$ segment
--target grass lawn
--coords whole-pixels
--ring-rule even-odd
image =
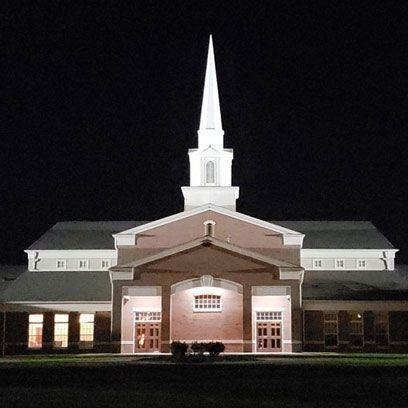
[[[143,358],[112,356],[54,356],[15,358],[0,360],[0,407],[129,407],[326,407],[408,407],[408,356],[388,355],[341,355],[326,357],[272,357],[262,356],[239,362],[236,356],[223,363],[207,364],[167,364],[157,358]]]

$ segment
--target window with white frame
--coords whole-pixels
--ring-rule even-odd
[[[324,341],[325,347],[338,347],[338,316],[337,312],[328,312],[324,314]]]
[[[79,269],[88,269],[89,265],[89,261],[87,260],[79,260]]]
[[[323,267],[323,263],[322,259],[314,259],[313,262],[313,268],[316,269],[322,269]]]
[[[59,348],[64,348],[68,347],[68,330],[69,314],[54,314],[54,347]]]
[[[214,185],[216,181],[215,180],[215,162],[211,160],[212,161],[207,161],[205,165],[205,184],[210,185]]]
[[[221,296],[217,295],[214,295],[207,294],[203,295],[198,295],[194,297],[194,311],[207,311],[205,312],[221,311]]]
[[[365,269],[367,264],[366,265],[366,260],[364,259],[357,259],[356,264],[358,269]]]
[[[383,347],[387,347],[389,344],[389,325],[388,312],[376,312],[374,320],[375,330],[375,341],[378,346]]]
[[[256,320],[259,321],[281,321],[282,319],[282,312],[280,311],[257,311],[256,314]]]
[[[94,320],[95,314],[80,314],[80,331],[79,335],[80,339],[80,343],[79,344],[80,348],[92,348],[94,340]]]
[[[335,259],[335,268],[338,269],[344,269],[345,267],[345,260],[343,259]]]
[[[61,259],[56,261],[56,268],[59,269],[66,269],[66,260],[61,260]]]
[[[208,220],[204,222],[205,230],[205,235],[208,236],[213,237],[214,235],[214,230],[215,222],[210,220]]]
[[[29,317],[28,341],[28,348],[41,348],[42,346],[43,323],[43,314],[30,314]]]
[[[110,260],[102,260],[101,263],[101,267],[104,268],[109,268],[110,266]]]
[[[136,311],[135,314],[135,321],[138,322],[160,322],[161,320],[161,312],[159,311]]]
[[[363,317],[363,312],[348,312],[349,320],[349,339],[351,347],[362,347],[364,344],[364,340]]]

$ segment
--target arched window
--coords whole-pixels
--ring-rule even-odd
[[[208,161],[206,164],[206,184],[215,184],[215,165],[214,161]]]
[[[204,222],[205,230],[205,235],[208,236],[213,237],[214,235],[214,230],[215,222],[211,220],[208,220]]]

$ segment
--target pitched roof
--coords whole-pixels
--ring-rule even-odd
[[[358,271],[305,271],[302,293],[304,299],[308,300],[312,299],[317,300],[408,300],[408,265],[398,265],[394,271],[387,270],[377,271],[360,270]]]
[[[16,280],[8,282],[7,286],[0,290],[0,302],[106,302],[111,301],[111,285],[108,271],[69,271],[31,272],[25,269]]]
[[[369,221],[270,221],[286,228],[302,232],[305,236],[303,243],[303,249],[394,249],[394,247],[382,233]]]
[[[54,250],[61,249],[65,250],[76,249],[114,249],[114,241],[112,234],[120,232],[124,230],[139,226],[148,221],[97,221],[93,222],[87,221],[75,221],[73,222],[59,222],[46,232],[27,249],[32,250]]]
[[[271,223],[293,231],[304,233],[303,249],[395,249],[388,240],[371,222],[363,221],[271,221]],[[56,224],[29,247],[28,250],[87,249],[114,249],[114,241],[112,234],[123,232],[150,223],[149,221],[76,221],[72,222],[60,222]]]
[[[26,265],[0,265],[0,296],[1,298],[1,293],[20,275],[25,271],[27,270],[27,269]]]

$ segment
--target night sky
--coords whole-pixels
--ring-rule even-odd
[[[241,188],[238,211],[267,220],[371,220],[401,251],[397,256],[400,263],[408,261],[408,223],[406,170],[408,127],[408,1],[283,1],[217,2],[199,1],[162,1],[146,2],[97,1],[1,2],[1,63],[0,240],[0,263],[24,263],[26,258],[23,250],[55,223],[66,220],[153,220],[183,210],[183,199],[180,186],[189,184],[188,148],[196,147],[209,34],[213,35],[226,147],[234,148],[233,183]]]

